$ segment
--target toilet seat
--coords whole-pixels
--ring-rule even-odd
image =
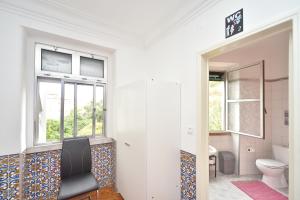
[[[268,168],[274,168],[272,169],[279,168],[283,168],[287,167],[287,165],[281,162],[275,160],[269,159],[258,159],[257,162],[258,163]]]

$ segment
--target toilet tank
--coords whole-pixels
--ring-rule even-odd
[[[274,145],[272,146],[273,152],[273,153],[275,160],[276,160],[288,165],[289,163],[289,151],[288,147],[278,145]]]

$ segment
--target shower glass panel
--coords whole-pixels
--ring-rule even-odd
[[[236,69],[232,71],[227,72],[227,77],[226,81],[227,89],[227,96],[226,100],[227,106],[227,131],[240,134],[261,138],[264,138],[264,61]]]

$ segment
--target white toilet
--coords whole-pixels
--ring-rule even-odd
[[[275,160],[269,159],[257,159],[256,161],[256,165],[259,170],[263,173],[263,176],[262,181],[271,187],[276,188],[283,188],[288,187],[288,185],[284,175],[284,171],[288,166],[288,147],[285,147],[277,145],[273,145],[272,147]]]

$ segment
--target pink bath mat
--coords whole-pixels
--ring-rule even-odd
[[[264,183],[260,181],[232,181],[233,184],[248,195],[250,197],[254,200],[288,200],[288,198],[282,194],[271,188]]]

